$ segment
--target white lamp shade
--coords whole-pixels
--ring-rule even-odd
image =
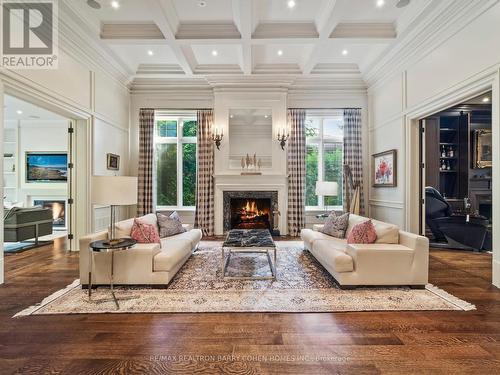
[[[316,189],[315,191],[317,196],[337,196],[338,194],[338,183],[336,182],[316,181]]]
[[[104,205],[132,205],[137,203],[137,195],[138,191],[137,189],[138,181],[137,177],[123,176],[93,176],[92,181],[92,203]]]

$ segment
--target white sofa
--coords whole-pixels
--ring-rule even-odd
[[[198,229],[190,229],[188,225],[182,225],[188,230],[183,233],[161,239],[161,244],[137,244],[128,250],[118,251],[114,253],[114,285],[149,285],[162,284],[167,285],[197,247],[203,233]],[[92,241],[108,239],[108,230],[80,238],[80,278],[82,285],[88,286],[88,274],[90,250],[89,245]],[[111,256],[107,253],[94,253],[94,258],[92,274],[92,285],[110,284]],[[116,223],[116,238],[129,237],[134,219],[130,219]],[[140,218],[143,223],[157,224],[156,214],[149,214]]]
[[[318,231],[323,225],[315,225],[313,229],[302,229],[301,234],[304,245],[333,277],[342,288],[352,288],[358,286],[410,286],[416,288],[424,287],[428,282],[429,240],[425,237],[402,231],[395,225],[373,220],[378,239],[372,244],[347,244],[347,240],[333,237]],[[346,238],[354,225],[370,219],[361,216],[350,214]]]

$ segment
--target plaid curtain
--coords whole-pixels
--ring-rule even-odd
[[[152,177],[153,167],[154,127],[154,109],[144,108],[140,109],[139,118],[139,153],[138,176],[138,192],[137,215],[140,216],[153,212],[153,175]]]
[[[343,163],[348,165],[350,167],[352,174],[354,186],[358,186],[360,195],[360,205],[359,209],[360,215],[364,214],[363,176],[362,134],[361,109],[357,108],[351,109],[344,109],[344,158]],[[351,198],[354,192],[350,191],[349,185],[347,183],[344,189],[344,205],[346,201],[347,193]]]
[[[213,114],[213,110],[199,110],[197,113],[197,122],[198,126],[197,137],[197,185],[195,221],[195,227],[200,228],[205,236],[210,236],[214,235],[214,185],[213,177],[214,169],[214,144],[212,138]]]
[[[289,176],[288,185],[288,209],[287,218],[289,235],[294,236],[298,236],[300,232],[305,226],[305,146],[306,142],[305,133],[305,122],[306,112],[302,109],[289,109],[287,115],[288,127],[290,131],[290,136],[288,140],[288,172]]]

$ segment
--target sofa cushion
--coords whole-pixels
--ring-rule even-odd
[[[182,225],[180,221],[176,212],[169,216],[164,215],[160,213],[157,213],[157,218],[159,230],[159,234],[161,238],[172,236],[181,233],[185,232],[186,230]],[[173,217],[172,215],[175,213]]]
[[[346,272],[351,272],[354,270],[354,266],[352,257],[348,255],[343,251],[336,248],[339,244],[339,243],[333,241],[325,240],[316,240],[313,245],[313,254],[322,265],[326,268],[339,273]]]
[[[371,220],[369,220],[362,223],[355,225],[349,234],[347,238],[347,244],[370,244],[375,242],[377,238],[376,231],[375,233],[375,228]]]
[[[121,221],[115,224],[115,232],[117,238],[123,238],[130,237],[131,230],[134,223],[134,218]],[[157,221],[156,214],[152,213],[138,218],[141,223],[148,224],[157,225]]]
[[[328,217],[325,221],[324,226],[320,230],[320,231],[333,237],[340,238],[345,238],[345,233],[349,223],[349,214],[348,212],[344,214],[337,216],[337,214],[333,211]]]
[[[372,219],[372,222],[374,226],[377,237],[376,243],[397,244],[399,243],[399,227],[396,225]],[[349,217],[349,223],[348,227],[346,231],[346,237],[348,237],[354,226],[369,220],[371,219],[359,215],[351,214]]]
[[[162,247],[162,251],[155,256],[153,260],[153,265],[154,271],[161,271],[168,272],[176,268],[182,260],[188,256],[191,252],[191,242],[186,239],[182,240],[181,239],[174,241],[166,241]]]
[[[143,223],[138,219],[134,219],[134,222],[130,234],[131,237],[139,243],[160,243],[160,239],[157,226],[154,224],[147,224]]]
[[[162,247],[168,247],[170,242],[175,242],[181,240],[186,240],[190,242],[191,244],[191,248],[194,248],[198,244],[202,237],[202,233],[200,229],[193,229],[182,233],[168,237],[163,238],[161,239]]]

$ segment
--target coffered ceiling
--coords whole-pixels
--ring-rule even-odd
[[[101,5],[100,9],[95,9],[87,5],[87,0],[64,0],[103,47],[109,50],[114,58],[127,68],[130,79],[180,78],[207,77],[214,75],[251,75],[290,74],[300,76],[329,76],[348,73],[361,76],[391,44],[397,43],[398,39],[433,0],[412,0],[406,7],[400,8],[396,6],[399,0],[115,0],[94,0]]]

